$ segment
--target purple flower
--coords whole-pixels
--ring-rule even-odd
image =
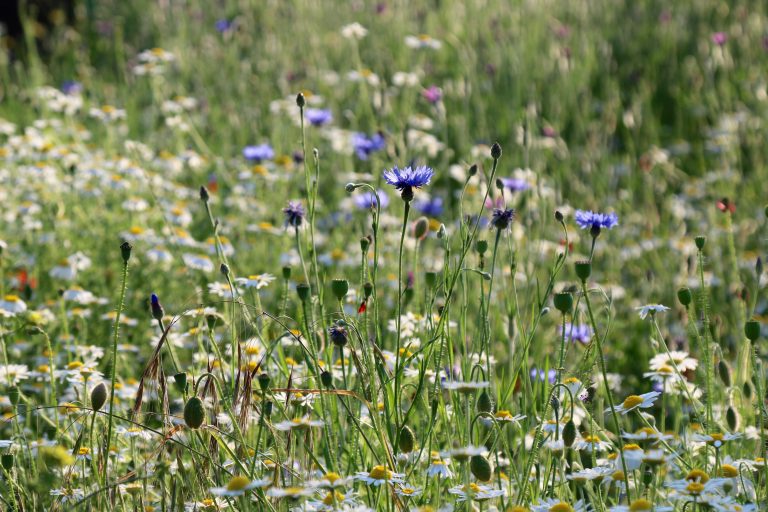
[[[424,166],[420,166],[416,167],[410,166],[400,169],[396,165],[390,170],[384,170],[383,176],[386,183],[395,187],[396,189],[401,191],[401,196],[405,202],[410,202],[413,198],[413,189],[422,187],[429,184],[434,172],[430,167]]]
[[[555,369],[550,369],[547,373],[542,369],[535,369],[531,369],[530,374],[531,378],[535,380],[537,378],[542,381],[548,380],[550,384],[555,384],[556,380],[557,373]]]
[[[356,206],[361,209],[371,209],[376,207],[376,201],[377,203],[376,195],[369,191],[359,194],[353,196]],[[378,190],[377,192],[381,202],[381,208],[386,208],[389,203],[389,196],[382,190]]]
[[[385,146],[385,141],[383,136],[378,133],[374,134],[370,137],[363,133],[354,133],[352,137],[352,143],[357,157],[361,160],[367,160],[369,155],[384,148]]]
[[[521,179],[513,178],[499,178],[505,188],[509,189],[512,192],[519,192],[524,191],[530,189],[530,185],[525,181]]]
[[[442,90],[436,86],[433,85],[426,89],[422,93],[423,97],[430,103],[434,104],[440,101],[442,97]]]
[[[491,226],[496,228],[500,230],[506,229],[514,219],[515,215],[515,211],[512,209],[504,209],[494,208],[491,222]]]
[[[326,109],[322,109],[308,108],[305,112],[305,116],[307,120],[311,125],[316,126],[321,126],[327,124],[333,120],[333,116],[331,111]]]
[[[711,39],[713,43],[719,46],[723,46],[727,41],[728,37],[726,33],[724,32],[714,32],[716,33],[712,34]]]
[[[577,224],[581,229],[602,228],[610,229],[618,224],[618,217],[616,213],[605,214],[591,211],[576,210],[575,215],[575,220]]]
[[[218,32],[223,34],[230,31],[234,28],[234,23],[232,20],[224,19],[220,19],[215,22],[215,28]]]
[[[441,216],[444,210],[442,197],[435,197],[431,199],[423,199],[415,202],[414,205],[416,209],[422,214],[426,216],[435,218]]]
[[[567,341],[575,342],[579,342],[586,345],[591,340],[593,333],[592,329],[586,325],[573,325],[570,323],[565,323],[565,336]],[[561,325],[558,329],[558,334],[563,335],[563,328]]]
[[[68,80],[63,82],[61,86],[61,90],[64,94],[71,95],[75,95],[80,94],[83,90],[83,85],[79,82],[72,80]]]
[[[243,155],[247,160],[256,162],[258,163],[264,160],[268,160],[273,158],[275,153],[271,146],[268,144],[260,144],[262,145],[250,146],[246,146],[243,150]]]
[[[289,201],[287,206],[282,210],[285,215],[286,221],[286,225],[289,225],[298,228],[302,223],[305,213],[304,209],[300,201]]]

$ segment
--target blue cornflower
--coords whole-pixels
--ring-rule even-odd
[[[440,216],[444,210],[442,197],[433,197],[435,198],[416,201],[414,205],[417,210],[424,215],[435,218]]]
[[[550,384],[555,384],[556,380],[557,373],[555,369],[550,369],[546,372],[542,369],[534,368],[530,370],[530,375],[533,380],[538,379],[542,381],[548,380]]]
[[[83,86],[80,82],[72,80],[68,80],[63,82],[61,86],[61,90],[64,94],[71,95],[75,95],[80,94],[83,90]]]
[[[289,201],[287,206],[282,210],[285,215],[286,219],[286,224],[298,228],[302,223],[303,219],[305,215],[305,211],[302,205],[299,201]]]
[[[515,213],[514,209],[504,209],[494,208],[491,222],[491,226],[496,228],[500,230],[506,229],[514,219]]]
[[[390,170],[385,170],[383,173],[384,180],[390,185],[401,191],[401,196],[405,202],[410,202],[413,198],[413,189],[418,188],[429,184],[434,172],[430,167],[424,166],[420,166],[416,167],[410,166],[400,169],[396,165]]]
[[[268,144],[260,144],[262,145],[250,146],[246,146],[243,150],[243,155],[247,160],[251,161],[260,162],[264,160],[268,160],[273,158],[275,154],[273,148]]]
[[[512,192],[519,192],[527,190],[531,187],[525,180],[514,178],[499,178],[505,188],[509,189]]]
[[[157,295],[152,293],[150,298],[151,312],[154,319],[158,320],[162,320],[164,315],[164,311],[162,306]]]
[[[565,323],[565,332],[566,340],[573,342],[579,342],[586,345],[591,340],[593,333],[592,329],[586,325],[573,325],[570,323]],[[558,329],[558,332],[561,336],[563,332],[563,328],[561,325]]]
[[[594,229],[603,228],[610,229],[618,224],[618,217],[616,213],[612,213],[606,214],[590,211],[576,210],[575,215],[575,220],[578,226],[582,229]]]
[[[367,191],[365,193],[354,195],[354,201],[357,207],[361,209],[368,209],[375,208],[377,200],[376,196],[373,192]],[[377,193],[381,202],[381,208],[386,208],[389,203],[389,196],[382,190],[378,190]]]
[[[229,31],[234,28],[234,22],[230,20],[226,19],[220,19],[215,22],[215,29],[220,33],[225,33]]]
[[[316,126],[321,126],[327,124],[333,120],[333,116],[331,111],[326,109],[320,109],[310,108],[305,110],[305,116],[307,120],[311,125]]]
[[[346,345],[348,340],[348,333],[344,325],[338,324],[338,323],[328,328],[328,333],[332,343],[338,347],[342,347]]]
[[[385,141],[383,136],[379,133],[374,134],[370,137],[363,133],[354,133],[352,137],[352,144],[357,157],[362,160],[367,160],[369,155],[384,148],[385,146]]]

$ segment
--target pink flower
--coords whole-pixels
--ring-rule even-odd
[[[719,46],[723,46],[726,42],[728,37],[726,33],[724,32],[717,32],[713,34],[712,33],[711,39],[713,43]]]
[[[442,90],[436,86],[433,85],[426,89],[422,93],[423,97],[430,103],[434,104],[440,101],[442,97]]]

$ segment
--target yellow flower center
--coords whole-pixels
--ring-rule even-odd
[[[499,410],[496,414],[496,418],[502,420],[510,420],[514,417],[513,416],[508,410]]]
[[[411,495],[415,493],[415,489],[411,488],[402,488],[401,491],[402,494],[407,495]]]
[[[330,492],[324,497],[322,501],[324,505],[329,506],[333,505],[334,501],[339,502],[344,500],[344,495],[339,492],[335,491],[334,492]]]
[[[645,499],[640,498],[635,500],[629,508],[629,512],[641,512],[652,511],[653,506],[651,502]]]
[[[699,495],[704,489],[704,484],[697,482],[692,482],[687,485],[686,490],[689,494],[694,495]]]
[[[80,368],[84,366],[84,363],[83,363],[79,361],[71,361],[66,367],[70,370],[75,370]]]
[[[629,444],[624,445],[624,451],[641,450],[641,449],[638,444],[633,443],[629,443]]]
[[[622,406],[626,409],[631,409],[636,407],[643,403],[644,399],[640,396],[636,395],[629,395],[624,401]]]
[[[648,427],[644,427],[640,429],[635,433],[640,434],[651,435],[655,434],[655,432],[652,428]]]
[[[334,472],[329,472],[325,474],[325,479],[329,481],[332,485],[334,483],[342,477],[338,474]]]
[[[226,489],[230,491],[239,491],[244,490],[249,483],[251,483],[249,479],[243,476],[234,476],[227,485]]]
[[[571,378],[568,378],[563,381],[566,385],[569,384],[575,384],[580,382],[578,378],[574,377],[569,377]]]
[[[713,440],[709,442],[723,441],[724,438],[723,434],[719,433],[712,433],[714,434],[710,434],[710,436],[712,439]]]
[[[625,481],[625,474],[623,471],[619,470],[615,472],[611,475],[611,479],[618,481]]]
[[[214,505],[214,501],[212,499],[208,498],[204,499],[201,502],[204,507],[211,507]]]
[[[671,367],[667,365],[663,365],[665,366],[660,367],[658,371],[660,373],[668,374],[672,374],[674,371],[675,370]]]
[[[369,477],[376,480],[384,480],[388,479],[390,475],[390,471],[385,468],[383,465],[378,465],[373,467],[369,473]]]
[[[20,300],[18,296],[10,294],[4,296],[4,300],[8,302],[17,302]]]
[[[738,476],[738,469],[733,466],[728,464],[724,464],[721,468],[720,472],[722,477],[729,478],[734,478]]]
[[[78,454],[81,455],[87,455],[90,453],[90,449],[86,447],[82,447],[78,450]]]
[[[548,509],[549,512],[574,512],[574,509],[567,503],[563,502],[559,502]]]
[[[584,437],[584,441],[591,444],[595,444],[600,442],[600,438],[594,435],[588,435]]]
[[[709,482],[709,475],[702,470],[698,469],[693,469],[686,475],[686,480],[691,481],[697,481],[703,483]]]

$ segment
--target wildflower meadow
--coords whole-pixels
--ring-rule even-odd
[[[751,0],[642,1],[610,0],[208,0],[72,0],[21,3],[20,32],[0,34],[0,511],[218,511],[747,512],[768,509],[768,327],[765,261],[768,241],[768,4]]]

